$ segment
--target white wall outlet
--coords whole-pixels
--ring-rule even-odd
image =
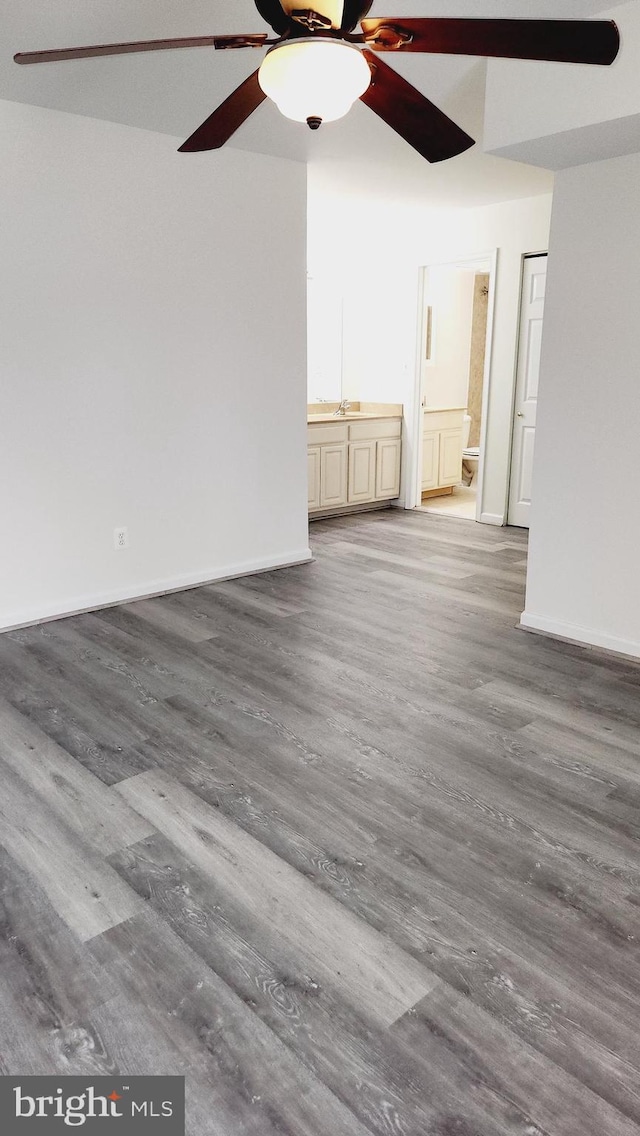
[[[125,526],[121,527],[114,528],[114,545],[116,549],[123,549],[129,547],[128,528]]]

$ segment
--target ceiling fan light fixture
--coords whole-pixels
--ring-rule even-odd
[[[308,123],[314,128],[321,122],[335,121],[347,114],[354,101],[366,91],[371,81],[370,68],[361,51],[355,46],[333,38],[318,35],[308,38],[299,38],[276,45],[269,50],[259,69],[258,81],[263,92],[274,101],[283,115],[295,121]]]

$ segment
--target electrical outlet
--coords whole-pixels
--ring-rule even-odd
[[[114,545],[116,549],[123,549],[129,547],[128,529],[126,526],[114,528]]]

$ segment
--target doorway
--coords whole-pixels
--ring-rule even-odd
[[[533,465],[544,304],[546,288],[547,253],[525,255],[523,262],[515,393],[508,509],[508,524],[528,529],[531,509]]]
[[[425,511],[478,521],[482,511],[482,485],[490,370],[497,249],[490,253],[449,262],[430,265],[422,270],[418,374],[419,396],[418,433],[416,449],[418,468],[415,507]]]

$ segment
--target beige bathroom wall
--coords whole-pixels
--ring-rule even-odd
[[[488,306],[489,273],[477,273],[474,282],[469,371],[469,382],[467,400],[468,413],[471,419],[469,446],[480,446],[481,418]]]

